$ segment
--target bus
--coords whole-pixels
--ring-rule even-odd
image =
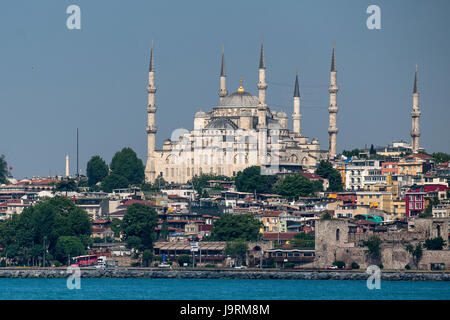
[[[98,259],[97,255],[83,255],[85,256],[81,256],[73,257],[71,259],[71,266],[76,266],[80,267],[85,266],[90,266],[94,265],[98,263]]]
[[[379,216],[370,214],[363,214],[359,215],[356,215],[355,217],[356,219],[360,219],[368,221],[370,221],[374,222],[378,224],[382,224],[383,222],[383,218]]]

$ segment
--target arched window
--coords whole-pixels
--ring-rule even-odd
[[[336,241],[339,241],[340,237],[340,230],[338,229],[336,229]]]

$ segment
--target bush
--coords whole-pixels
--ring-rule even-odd
[[[295,264],[292,262],[287,262],[284,264],[284,268],[294,268]]]
[[[217,266],[213,264],[206,264],[205,267],[208,268],[214,268]]]
[[[332,264],[338,267],[340,269],[346,268],[345,267],[345,262],[341,261],[336,261]]]
[[[424,247],[428,250],[442,250],[445,245],[445,242],[443,238],[441,237],[436,237],[438,238],[428,239],[426,240],[424,244]]]
[[[178,263],[180,267],[183,267],[186,262],[188,264],[188,267],[191,263],[192,265],[192,257],[189,255],[180,255],[177,260]]]
[[[139,262],[133,262],[132,264],[131,262],[131,267],[140,267],[141,265],[141,263]]]
[[[360,268],[359,264],[353,261],[351,265],[351,268],[354,269],[359,269]]]
[[[377,265],[380,269],[383,269],[384,267],[382,263],[381,263]]]
[[[54,263],[53,263],[55,267],[60,267],[63,265],[58,261],[54,261]]]
[[[406,270],[410,270],[411,268],[408,263],[405,267]]]

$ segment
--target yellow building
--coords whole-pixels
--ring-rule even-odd
[[[360,205],[367,206],[371,208],[383,210],[389,213],[392,213],[392,207],[393,197],[391,192],[367,191],[356,191],[357,197],[357,204]]]
[[[427,167],[434,163],[434,159],[428,155],[422,154],[415,154],[404,157],[398,163],[398,175],[409,175],[413,176],[425,173]]]

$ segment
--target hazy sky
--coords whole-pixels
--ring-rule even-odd
[[[282,109],[291,117],[295,69],[299,67],[303,134],[311,138],[318,137],[322,149],[328,149],[328,91],[332,41],[336,40],[336,54],[338,77],[338,151],[369,145],[385,145],[399,138],[410,142],[412,93],[415,63],[419,65],[420,108],[422,112],[420,145],[430,152],[450,152],[450,115],[449,96],[450,52],[449,25],[450,1],[298,1],[98,1],[37,1],[3,0],[0,4],[0,154],[4,154],[16,178],[65,173],[65,153],[70,155],[72,174],[76,169],[76,127],[80,129],[80,165],[84,174],[86,163],[91,156],[98,154],[109,163],[114,153],[126,146],[132,147],[145,163],[147,141],[146,136],[147,73],[151,39],[155,41],[157,125],[157,147],[178,127],[192,129],[194,113],[200,108],[208,110],[218,102],[218,92],[221,48],[225,47],[228,92],[235,92],[239,85],[239,76],[243,77],[245,90],[257,95],[257,71],[261,39],[264,35],[268,88],[266,97],[270,107],[276,110]],[[81,30],[69,30],[66,26],[66,9],[71,3],[81,7]],[[375,3],[381,7],[381,30],[370,30],[366,27],[367,7]]]

